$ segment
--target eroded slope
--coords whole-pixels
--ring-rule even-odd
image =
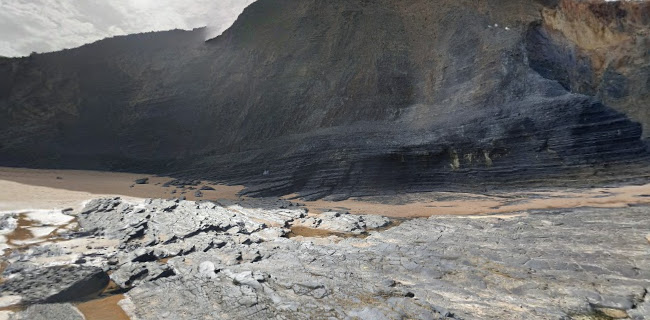
[[[260,0],[249,7],[229,30],[219,37],[205,42],[203,30],[138,35],[106,40],[77,49],[0,62],[1,164],[148,171],[247,184],[250,193],[261,195],[299,193],[314,198],[332,195],[336,198],[382,192],[483,188],[540,184],[586,184],[644,175],[647,153],[641,126],[619,111],[643,110],[643,90],[627,90],[626,103],[614,104],[617,111],[591,97],[569,92],[567,82],[538,68],[548,56],[536,57],[537,45],[553,51],[550,41],[537,41],[538,26],[561,26],[564,33],[579,22],[553,24],[553,12],[576,11],[567,2],[505,1],[329,1]],[[567,68],[550,59],[548,63],[568,70],[581,66],[562,52],[556,56],[569,61]],[[568,37],[566,48],[581,45]],[[636,23],[634,30],[647,30],[646,25]],[[640,41],[638,51],[648,47]],[[624,82],[613,79],[613,86]]]

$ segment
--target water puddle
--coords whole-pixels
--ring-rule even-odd
[[[34,227],[36,224],[31,220],[27,219],[26,214],[19,214],[17,221],[17,227],[10,233],[6,235],[7,242],[9,245],[18,246],[25,241],[35,238],[34,234],[32,232],[29,228]]]
[[[100,299],[88,301],[77,305],[78,310],[83,314],[86,320],[130,320],[129,316],[126,313],[117,303],[125,298],[123,294],[119,294]]]
[[[14,304],[16,305],[6,306],[8,307],[2,307],[0,308],[0,312],[5,311],[12,312],[18,312],[23,311],[27,308],[22,305],[18,304]]]
[[[385,231],[394,227],[398,226],[407,219],[391,219],[389,224],[383,227],[369,230],[365,232],[359,233],[353,233],[337,232],[329,230],[321,229],[317,229],[301,226],[292,226],[289,233],[287,235],[288,238],[302,237],[309,238],[326,238],[331,236],[335,236],[341,238],[355,238],[364,239],[371,235],[369,233],[374,231],[379,232]]]
[[[12,231],[6,230],[4,236],[6,245],[0,261],[0,275],[10,264],[10,258],[13,252],[20,250],[28,250],[35,246],[60,242],[62,246],[71,250],[73,255],[75,251],[82,250],[76,247],[82,247],[88,250],[91,246],[95,247],[109,244],[97,239],[70,239],[62,234],[78,231],[78,224],[75,217],[67,215],[62,211],[53,211],[36,210],[11,213],[15,220],[15,227]],[[85,301],[75,304],[87,320],[102,320],[106,319],[129,320],[128,316],[117,303],[124,298],[125,290],[116,285],[112,280],[101,292],[87,296]],[[18,302],[1,308],[0,312],[13,313],[25,310],[28,306]],[[4,278],[0,277],[0,283],[4,282]]]
[[[156,261],[161,264],[166,264],[168,263],[170,259],[177,257],[178,256],[171,256],[163,258],[162,258]]]
[[[643,185],[625,185],[616,187],[575,189],[561,188],[550,190],[535,189],[485,194],[480,194],[445,192],[429,192],[401,194],[393,196],[380,196],[356,198],[351,198],[341,201],[318,200],[312,201],[298,201],[312,213],[321,213],[336,208],[343,208],[353,214],[374,214],[396,218],[417,218],[441,215],[470,215],[503,214],[533,210],[578,208],[587,207],[609,208],[618,207],[626,207],[630,205],[650,205],[650,184]],[[282,198],[295,201],[300,197],[296,193]]]

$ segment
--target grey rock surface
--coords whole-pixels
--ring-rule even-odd
[[[316,229],[320,229],[334,232],[347,233],[354,233],[358,234],[383,227],[384,227],[390,224],[390,220],[384,217],[373,215],[353,215],[346,212],[340,212],[328,211],[315,216],[306,217],[295,222],[293,225]]]
[[[243,319],[252,318],[309,319],[402,319],[578,319],[607,315],[614,318],[649,319],[650,259],[650,207],[594,209],[546,210],[502,216],[461,217],[443,216],[410,220],[384,231],[370,231],[368,237],[324,238],[286,238],[287,229],[258,222],[260,216],[287,226],[300,226],[306,219],[304,209],[299,207],[272,208],[271,203],[285,206],[280,202],[254,202],[263,207],[256,208],[250,203],[226,206],[205,202],[153,200],[134,205],[115,198],[90,201],[78,218],[83,232],[78,235],[99,241],[103,238],[117,242],[101,251],[91,250],[78,266],[42,267],[34,257],[55,257],[67,253],[55,243],[34,247],[9,266],[3,275],[8,279],[1,287],[1,296],[22,296],[25,302],[43,302],[65,295],[72,269],[75,275],[109,272],[113,282],[126,289],[131,311],[139,319]],[[379,227],[386,219],[329,212],[321,215],[319,227],[324,224],[352,234],[357,233],[360,222]]]
[[[55,266],[43,268],[34,267],[20,268],[8,268],[3,274],[10,277],[0,285],[0,292],[2,296],[18,296],[22,297],[22,303],[28,304],[33,303],[55,303],[77,301],[99,293],[108,285],[110,278],[101,268],[90,266]]]
[[[105,254],[104,269],[112,271],[111,278],[126,289],[131,311],[140,319],[241,319],[258,318],[303,319],[591,319],[598,315],[623,316],[633,319],[649,319],[650,247],[646,237],[650,232],[650,207],[592,208],[523,212],[507,216],[456,217],[444,216],[410,220],[384,231],[371,231],[368,237],[331,238],[285,238],[285,229],[251,221],[260,214],[250,210],[231,210],[215,204],[180,201],[151,200],[139,205],[128,204],[116,198],[91,201],[79,218],[80,226],[95,235],[120,240],[113,252]],[[268,212],[286,218],[285,208]],[[293,223],[301,220],[301,211],[297,209]]]
[[[25,310],[11,316],[9,320],[86,320],[82,314],[73,306],[69,304],[45,304],[43,305],[32,305]]]
[[[250,218],[267,224],[271,226],[283,227],[287,226],[289,222],[292,222],[297,219],[305,217],[308,214],[306,209],[299,207],[288,201],[271,199],[249,199],[247,200],[234,201],[224,200],[219,201],[219,204],[231,210],[239,213]]]

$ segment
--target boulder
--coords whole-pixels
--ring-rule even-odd
[[[77,301],[90,297],[101,292],[109,284],[109,277],[104,270],[100,268],[87,266],[58,266],[42,268],[31,268],[20,270],[13,270],[13,273],[4,283],[0,284],[0,291],[3,297],[9,295],[22,297],[22,303],[57,303]]]
[[[140,178],[142,179],[137,179],[134,181],[136,185],[137,184],[141,185],[145,184],[148,184],[149,180],[149,178]]]

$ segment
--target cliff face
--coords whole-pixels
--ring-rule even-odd
[[[614,2],[562,0],[557,7],[547,8],[542,11],[542,20],[529,30],[528,45],[532,67],[546,77],[559,81],[567,90],[594,96],[611,106],[625,113],[634,120],[644,124],[644,137],[650,136],[650,70],[650,1],[618,1]]]
[[[220,37],[204,42],[204,30],[163,32],[110,39],[76,49],[18,59],[0,59],[0,163],[7,165],[56,166],[79,168],[141,170],[246,183],[255,194],[283,194],[296,192],[312,197],[331,195],[341,197],[387,191],[407,191],[517,185],[592,182],[639,172],[647,157],[641,126],[629,120],[624,111],[646,125],[650,120],[642,115],[648,91],[637,87],[650,72],[633,70],[622,57],[614,77],[594,66],[595,54],[571,36],[571,30],[609,19],[608,7],[583,26],[576,17],[587,4],[562,1],[459,1],[389,0],[373,1],[259,0],[247,9],[233,26]],[[647,9],[640,4],[629,25],[622,33],[647,32]],[[649,46],[638,41],[625,44],[634,47],[639,55]],[[594,34],[595,41],[611,42],[607,36]],[[579,71],[589,62],[593,68],[584,73]],[[622,83],[627,83],[626,90],[615,90]],[[585,81],[601,74],[599,81]]]

